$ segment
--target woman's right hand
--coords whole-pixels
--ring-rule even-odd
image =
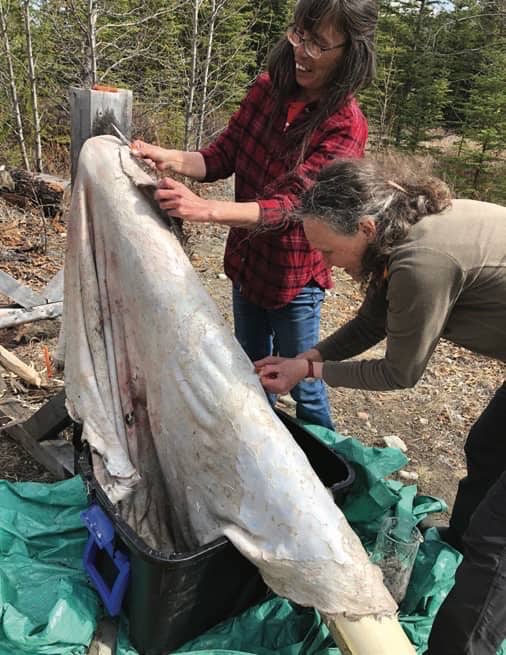
[[[172,151],[155,145],[144,142],[141,140],[135,140],[132,144],[131,151],[134,156],[144,160],[151,168],[161,171],[165,171],[171,169],[170,161]]]

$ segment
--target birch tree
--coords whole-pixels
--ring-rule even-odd
[[[188,100],[186,105],[185,118],[185,129],[183,146],[184,150],[188,150],[190,146],[190,133],[191,135],[194,119],[194,101],[197,88],[197,65],[199,33],[199,10],[203,0],[191,0],[192,12],[192,33],[190,42],[191,52],[191,57],[190,72],[188,88]]]
[[[171,147],[201,148],[223,128],[253,79],[265,65],[267,53],[284,31],[295,0],[166,0],[162,3],[157,0],[0,0],[0,158],[28,167],[33,157],[35,166],[63,174],[68,160],[69,129],[68,87],[100,83],[131,88],[134,94],[134,134]],[[380,18],[377,35],[378,71],[373,85],[359,95],[370,126],[370,148],[397,147],[416,151],[428,148],[440,159],[458,192],[503,203],[505,145],[503,78],[506,26],[505,0],[388,0],[380,0]]]
[[[211,0],[211,7],[206,54],[204,64],[202,87],[202,98],[200,110],[200,116],[199,125],[196,138],[196,149],[200,148],[202,142],[202,138],[204,127],[204,122],[207,110],[209,74],[213,49],[214,33],[218,11],[225,1],[226,0],[222,0],[218,6],[216,0]]]
[[[35,155],[35,164],[37,172],[42,172],[42,153],[41,130],[40,119],[38,107],[38,99],[34,57],[33,55],[29,0],[23,0],[23,12],[25,29],[26,45],[31,97],[33,121],[34,139],[35,145],[34,149]]]
[[[187,36],[190,66],[186,77],[188,86],[186,93],[188,100],[185,106],[185,136],[183,148],[187,149],[198,148],[207,140],[221,130],[245,92],[248,84],[258,72],[255,66],[250,74],[251,62],[255,60],[254,41],[252,37],[252,29],[257,13],[246,0],[192,0],[192,8],[199,11],[194,13],[191,35]],[[182,43],[186,38],[182,32]]]
[[[220,109],[234,105],[244,94],[249,77],[246,70],[253,44],[250,37],[255,18],[255,14],[246,2],[230,2],[230,0],[208,0],[203,23],[207,26],[204,38],[207,42],[205,56],[201,65],[198,99],[198,108],[199,124],[195,137],[195,147],[199,149],[206,136],[205,131],[206,123],[210,123],[209,137],[222,126],[213,126],[212,116],[220,113]],[[255,69],[253,75],[257,75]]]
[[[30,171],[30,166],[28,158],[23,125],[21,109],[11,50],[7,25],[7,15],[4,0],[0,0],[0,34],[2,41],[8,73],[8,80],[12,113],[15,120],[15,126],[16,137],[25,169]]]
[[[90,87],[91,87],[97,83],[97,48],[96,35],[98,12],[98,4],[97,0],[88,0],[87,13],[87,26],[86,37],[88,48],[88,79],[85,80],[85,84]]]

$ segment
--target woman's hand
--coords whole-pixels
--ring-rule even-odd
[[[172,216],[185,220],[196,222],[210,222],[213,218],[212,207],[213,209],[213,201],[203,199],[194,193],[185,185],[171,178],[166,177],[161,180],[158,185],[158,189],[154,196],[161,208],[165,210]]]
[[[144,160],[151,168],[163,171],[171,168],[170,164],[171,154],[173,151],[154,145],[146,143],[141,140],[135,140],[132,144],[131,151],[134,156]]]
[[[254,362],[256,372],[258,373],[261,382],[267,392],[278,394],[283,394],[288,392],[299,382],[307,376],[309,367],[307,359],[287,358],[271,356]]]

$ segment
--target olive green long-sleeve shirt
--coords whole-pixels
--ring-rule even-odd
[[[453,200],[452,207],[439,214],[425,217],[411,228],[407,238],[395,248],[388,261],[386,283],[378,289],[369,289],[363,304],[355,318],[316,346],[324,359],[323,378],[328,385],[375,390],[399,389],[413,386],[421,376],[440,338],[445,338],[472,351],[506,362],[506,207],[472,200]],[[365,351],[386,336],[387,340],[385,358],[341,361]]]

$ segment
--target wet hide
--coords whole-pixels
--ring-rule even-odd
[[[397,606],[382,584],[380,570],[371,564],[360,543],[292,437],[272,411],[251,364],[203,286],[175,235],[146,198],[145,186],[153,183],[114,137],[99,137],[88,140],[83,148],[73,192],[66,257],[64,322],[66,339],[65,380],[69,411],[74,419],[83,423],[83,437],[92,446],[95,475],[128,524],[153,547],[164,552],[186,552],[225,534],[259,569],[268,586],[302,605],[311,605],[328,615],[345,614],[353,617],[394,614]]]

